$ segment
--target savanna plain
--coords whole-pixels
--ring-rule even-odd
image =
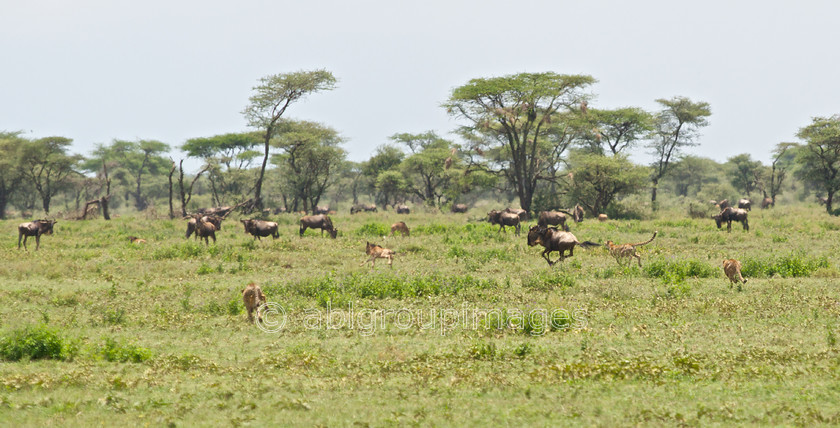
[[[751,211],[749,233],[734,222],[731,234],[717,228],[711,218],[690,219],[680,210],[658,212],[655,219],[571,222],[572,232],[582,241],[642,242],[658,231],[655,241],[638,249],[643,265],[620,266],[603,247],[575,249],[574,256],[550,268],[540,256],[543,247],[528,247],[526,221],[520,237],[480,220],[486,211],[474,209],[464,214],[382,212],[332,215],[338,238],[310,230],[298,237],[298,215],[270,216],[280,224],[280,239],[253,240],[234,216],[224,222],[214,245],[183,238],[187,222],[139,215],[86,221],[59,220],[52,235],[43,236],[38,251],[17,248],[17,220],[0,221],[0,369],[0,426],[189,426],[588,425],[840,425],[840,292],[840,221],[813,204]],[[248,321],[240,292],[250,282],[260,285],[275,311],[264,315],[263,329]],[[383,261],[361,267],[367,240],[397,251],[392,268]],[[720,265],[728,257],[741,260],[747,284],[730,285]],[[391,224],[402,219],[411,229],[410,237],[388,236]],[[130,243],[131,235],[147,239],[145,244]]]

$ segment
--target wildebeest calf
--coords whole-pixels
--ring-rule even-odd
[[[252,282],[246,286],[242,293],[244,304],[247,310],[249,322],[254,322],[253,312],[257,311],[258,320],[262,321],[260,310],[260,306],[266,303],[266,298],[261,289],[260,286]]]
[[[199,238],[199,240],[203,238],[205,240],[205,244],[209,246],[209,238],[212,238],[214,243],[216,243],[216,238],[215,233],[217,229],[213,222],[204,220],[207,217],[197,218],[197,220],[195,228],[195,232]]]
[[[255,240],[261,240],[261,237],[271,236],[275,239],[279,238],[278,223],[256,219],[244,219],[240,221],[243,223],[246,233],[253,235]]]
[[[388,260],[388,265],[392,268],[392,263],[395,252],[391,250],[378,245],[367,242],[366,245],[366,254],[370,256],[370,257],[359,265],[362,266],[367,262],[371,262],[371,269],[373,269],[375,265],[375,260],[378,258],[383,258]]]
[[[404,236],[410,236],[410,231],[408,227],[405,222],[400,221],[391,225],[391,233],[392,237],[395,233],[395,232],[399,232]]]
[[[193,215],[188,222],[186,234],[186,238],[189,238],[194,232],[196,240],[200,238],[197,232],[197,225],[199,220],[206,222],[210,222],[214,226],[217,231],[221,229],[222,218],[214,215]]]
[[[44,234],[52,234],[54,225],[57,223],[57,220],[33,220],[35,221],[20,224],[18,227],[19,234],[18,247],[19,249],[21,245],[21,237],[23,240],[23,245],[25,250],[29,250],[26,246],[26,241],[29,236],[35,236],[36,242],[36,252],[39,248],[40,236]]]

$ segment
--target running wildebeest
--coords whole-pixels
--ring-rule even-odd
[[[751,202],[749,199],[743,198],[738,200],[738,208],[748,210],[746,211],[751,211]]]
[[[580,245],[585,247],[592,246],[599,246],[600,244],[587,241],[582,243],[570,232],[562,231],[552,227],[533,226],[529,229],[527,240],[529,246],[542,245],[545,249],[541,256],[548,262],[549,266],[553,266],[557,261],[562,261],[567,257],[572,257],[575,245]],[[559,259],[552,262],[549,257],[549,254],[557,250],[560,254]],[[567,250],[569,252],[568,256],[564,255]]]
[[[727,231],[731,233],[731,227],[732,221],[741,222],[745,231],[749,231],[748,214],[746,210],[737,208],[727,207],[718,214],[712,217],[716,222],[718,230],[722,227],[723,222],[727,222]]]
[[[327,215],[315,215],[311,216],[305,216],[300,219],[300,235],[302,238],[306,228],[321,229],[321,236],[325,230],[329,232],[331,237],[335,240],[338,230],[333,225],[329,216]]]
[[[26,244],[27,238],[30,236],[35,236],[36,242],[36,252],[39,248],[40,236],[44,234],[53,234],[53,228],[57,221],[58,220],[45,220],[39,219],[27,223],[23,223],[18,226],[19,235],[18,248],[21,246],[21,237],[23,240],[24,249],[28,251]]]
[[[510,226],[515,227],[515,233],[518,237],[520,233],[520,217],[514,213],[503,211],[491,210],[488,214],[488,219],[491,224],[496,225],[496,224],[500,225],[499,232],[506,231],[505,227]]]
[[[266,237],[271,236],[275,239],[279,238],[278,223],[256,219],[244,219],[240,221],[244,224],[245,231],[253,236],[255,240],[261,240],[261,237]]]

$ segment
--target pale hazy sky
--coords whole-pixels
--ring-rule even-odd
[[[795,140],[795,133],[813,117],[840,113],[840,1],[647,1],[528,1],[414,1],[240,1],[0,0],[0,130],[21,130],[34,138],[57,135],[73,138],[75,151],[87,155],[96,143],[107,143],[114,139],[157,139],[176,147],[189,138],[249,130],[241,113],[258,79],[269,74],[324,68],[340,79],[336,90],[316,94],[289,109],[287,117],[321,122],[342,132],[351,160],[365,160],[394,133],[433,130],[446,137],[457,125],[440,106],[454,88],[475,77],[490,77],[522,72],[552,71],[565,74],[589,74],[600,81],[591,88],[597,98],[589,106],[599,108],[636,106],[655,111],[655,99],[680,95],[710,103],[713,113],[692,153],[720,160],[745,151],[766,162],[775,143]],[[650,158],[640,147],[632,157],[646,161]]]

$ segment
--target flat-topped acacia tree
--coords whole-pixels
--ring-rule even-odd
[[[443,104],[449,114],[469,122],[459,130],[469,140],[475,142],[488,160],[487,169],[505,177],[518,195],[521,207],[529,211],[539,180],[551,181],[555,179],[553,172],[562,154],[570,143],[575,130],[575,126],[568,126],[579,113],[577,109],[587,97],[583,91],[597,80],[587,75],[564,75],[551,72],[537,73],[522,73],[500,77],[471,79],[468,83],[453,90],[447,102]]]
[[[312,71],[301,71],[272,75],[261,78],[257,86],[253,88],[254,94],[249,98],[250,104],[242,111],[250,126],[261,130],[263,138],[264,156],[254,189],[254,208],[262,211],[263,205],[261,196],[262,186],[266,168],[269,158],[270,142],[278,127],[278,122],[287,109],[292,103],[301,99],[311,93],[334,89],[336,82],[335,77],[329,72],[325,70],[316,70]]]

